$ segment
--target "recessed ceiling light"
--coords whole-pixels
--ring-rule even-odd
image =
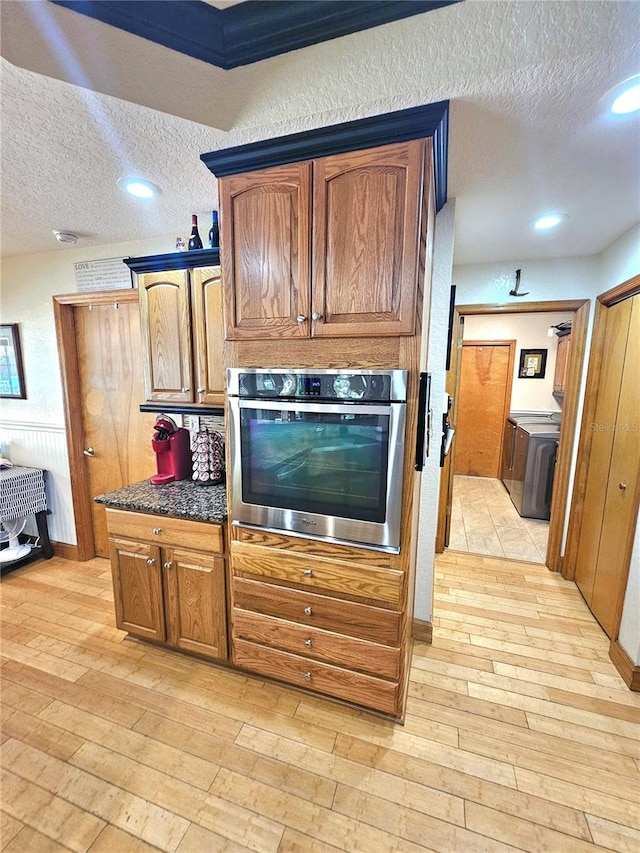
[[[547,230],[555,228],[562,222],[568,218],[568,215],[563,213],[549,213],[537,217],[530,221],[529,223],[534,230]]]
[[[128,178],[121,178],[117,180],[118,187],[129,194],[140,199],[151,199],[156,197],[161,194],[161,189],[149,181],[143,179],[130,177]]]
[[[621,83],[610,91],[606,96],[607,102],[610,112],[616,116],[625,116],[640,111],[640,75],[634,75]]]

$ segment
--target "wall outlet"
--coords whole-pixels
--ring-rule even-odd
[[[199,417],[196,415],[184,415],[183,420],[185,428],[192,432],[199,432]]]

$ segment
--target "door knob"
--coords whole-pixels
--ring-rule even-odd
[[[307,317],[306,316],[302,314],[298,314],[296,318],[296,319],[298,323],[302,323],[306,321],[307,319]]]
[[[83,450],[83,454],[86,456],[91,457],[95,457],[96,454],[94,449],[90,446]]]
[[[623,482],[620,482],[619,484],[619,488],[621,491],[625,491],[627,487],[627,484]]]

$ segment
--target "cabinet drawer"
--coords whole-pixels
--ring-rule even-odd
[[[108,529],[111,536],[123,536],[156,544],[182,547],[220,553],[224,551],[223,525],[215,523],[200,522],[188,519],[154,515],[107,508],[106,512]]]
[[[233,603],[235,607],[359,638],[388,646],[399,645],[401,616],[399,612],[339,599],[305,590],[299,590],[237,577],[232,578]]]
[[[234,663],[239,667],[256,673],[344,700],[391,715],[398,715],[399,684],[361,673],[357,673],[332,665],[311,660],[297,655],[239,639],[234,642]]]
[[[398,570],[379,568],[321,557],[293,554],[281,550],[233,542],[232,547],[232,565],[234,575],[244,573],[302,584],[311,588],[323,589],[392,603],[397,606],[402,601],[404,580],[404,573]]]
[[[316,661],[322,661],[392,679],[397,679],[399,675],[399,649],[382,645],[305,625],[234,608],[233,613],[233,637],[247,640],[301,655]]]

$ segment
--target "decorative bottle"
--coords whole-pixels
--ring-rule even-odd
[[[202,240],[201,240],[198,229],[197,215],[193,214],[191,218],[192,220],[192,227],[191,232],[188,243],[188,250],[198,250],[203,248]]]
[[[212,212],[212,223],[211,227],[209,231],[209,244],[210,248],[219,248],[219,234],[218,215],[218,211],[214,210]]]

